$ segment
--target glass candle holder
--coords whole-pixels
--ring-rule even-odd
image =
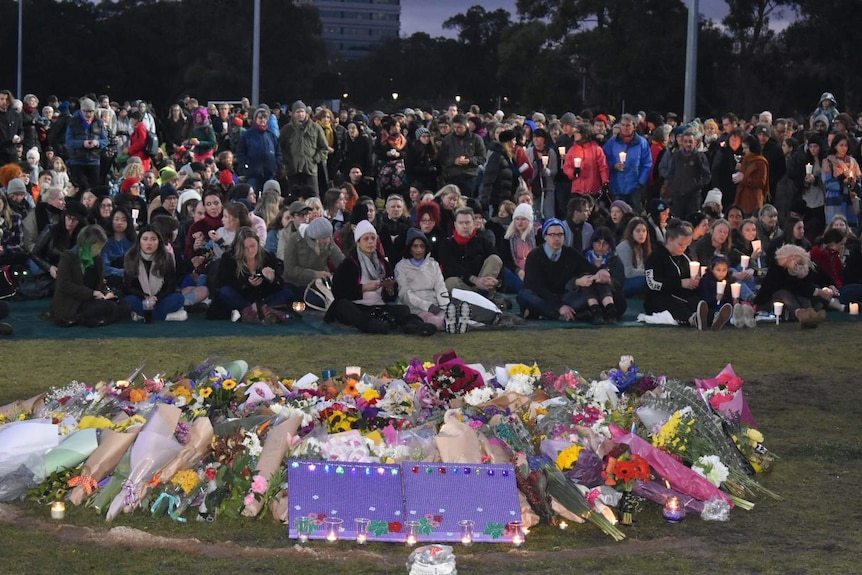
[[[66,507],[64,502],[60,501],[55,501],[57,502],[52,503],[50,512],[52,519],[59,520],[64,519]]]
[[[461,541],[462,545],[469,547],[473,544],[474,530],[475,526],[475,522],[471,520],[463,520],[458,523],[460,530],[461,537]]]
[[[366,544],[368,539],[368,530],[371,520],[368,518],[355,518],[356,543],[362,545]]]
[[[310,534],[313,532],[314,528],[313,520],[309,517],[299,517],[295,519],[297,538],[301,544],[305,544],[308,542]]]
[[[774,302],[773,304],[775,319],[776,324],[778,324],[783,316],[784,304],[783,302]]]
[[[512,521],[507,524],[506,529],[506,533],[511,539],[512,544],[514,547],[518,547],[522,546],[525,540],[525,535],[523,529],[522,521]]]
[[[416,521],[407,521],[405,524],[405,544],[409,547],[415,546],[418,541],[420,522]]]
[[[292,307],[293,311],[297,313],[301,313],[305,311],[306,309],[306,304],[302,301],[295,301],[292,305]]]
[[[337,542],[340,536],[340,532],[343,524],[343,519],[337,518],[326,518],[323,523],[326,543],[333,544]]]
[[[685,517],[685,508],[680,501],[679,497],[675,496],[671,496],[666,501],[663,510],[663,515],[667,522],[673,524],[681,522]]]

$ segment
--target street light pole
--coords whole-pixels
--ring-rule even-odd
[[[261,104],[259,100],[260,90],[260,0],[254,0],[253,33],[253,57],[252,70],[253,74],[252,79],[252,94],[251,101],[254,106]]]
[[[692,120],[695,116],[696,110],[696,104],[697,52],[699,9],[699,0],[689,0],[688,28],[687,33],[685,86],[683,121],[688,122]]]
[[[22,98],[22,71],[23,49],[23,6],[24,0],[19,0],[18,18],[17,59],[17,87],[16,98]]]

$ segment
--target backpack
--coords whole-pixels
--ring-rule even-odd
[[[145,151],[148,157],[153,158],[157,156],[160,151],[160,145],[158,137],[152,132],[148,130],[147,133],[147,138],[146,142]]]

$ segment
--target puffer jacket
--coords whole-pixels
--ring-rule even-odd
[[[277,174],[282,162],[282,153],[277,137],[269,131],[262,131],[254,127],[245,131],[241,137],[237,149],[237,160],[236,164],[240,174],[247,177],[272,178]]]

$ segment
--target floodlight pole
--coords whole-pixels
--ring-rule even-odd
[[[697,67],[697,48],[699,13],[699,0],[689,0],[688,26],[687,33],[686,61],[685,82],[684,109],[683,118],[684,122],[688,122],[695,118],[695,106]]]
[[[260,91],[260,5],[260,0],[254,0],[253,33],[252,91],[251,101],[254,106],[258,106],[260,103],[259,99]]]
[[[19,0],[18,15],[18,31],[17,46],[17,87],[16,98],[22,98],[22,71],[23,49],[23,6],[24,0]]]

